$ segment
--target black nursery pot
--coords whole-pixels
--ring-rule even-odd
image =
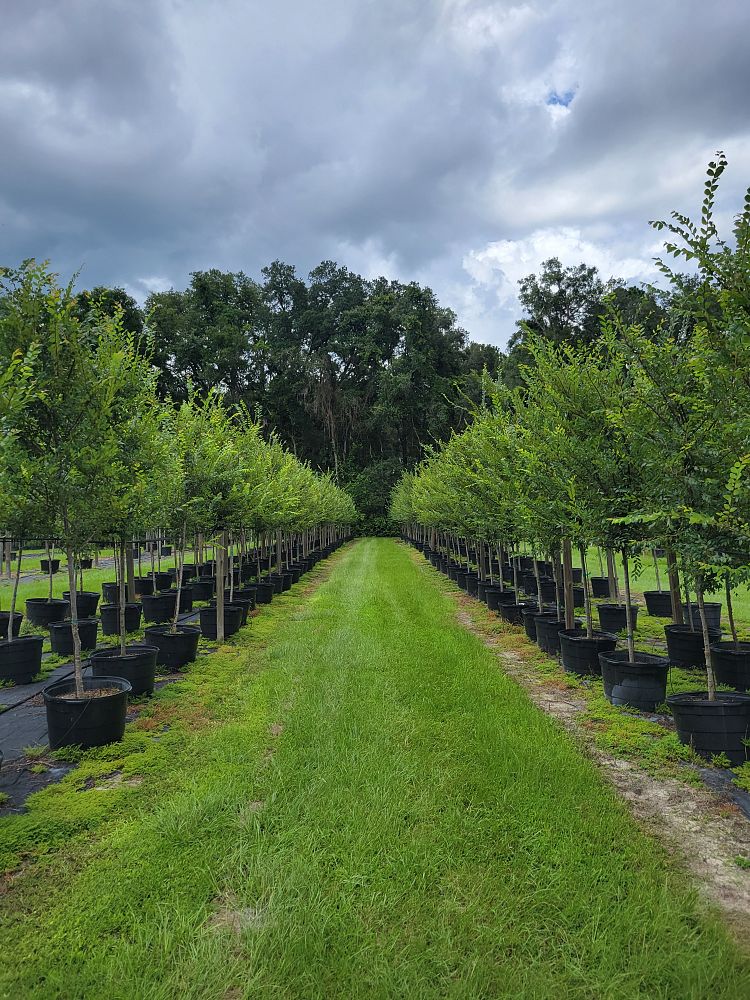
[[[26,617],[31,624],[40,627],[47,627],[52,623],[62,621],[70,615],[70,606],[67,600],[54,599],[48,602],[45,598],[31,598],[26,600]]]
[[[599,577],[593,576],[589,578],[592,590],[592,596],[595,598],[610,598],[610,594],[609,581],[608,577]]]
[[[96,616],[99,599],[99,594],[96,592],[87,592],[76,592],[77,615],[81,618],[90,618]],[[70,602],[70,591],[63,591],[63,598]]]
[[[717,692],[715,701],[709,701],[706,692],[698,691],[672,695],[667,698],[667,703],[672,711],[678,735],[681,742],[692,747],[700,755],[708,758],[722,753],[726,755],[734,767],[748,760],[748,747],[742,742],[750,737],[750,695],[736,692]]]
[[[120,741],[124,736],[128,698],[132,686],[127,681],[116,676],[85,678],[83,682],[84,690],[108,689],[112,692],[100,697],[69,697],[75,693],[75,681],[71,679],[61,680],[42,690],[46,708],[50,749],[73,745],[88,748]]]
[[[623,706],[627,705],[644,712],[654,712],[658,706],[665,701],[667,680],[670,663],[668,659],[658,655],[636,652],[635,662],[630,662],[627,650],[601,652],[599,656],[605,696],[614,705]]]
[[[672,618],[672,608],[671,595],[669,591],[645,591],[644,596],[646,605],[647,613],[655,617],[661,617]]]
[[[557,618],[556,610],[543,605],[541,613],[536,602],[528,606],[522,613],[523,622],[524,628],[529,639],[535,642],[537,638],[536,619],[545,616]]]
[[[10,611],[2,611],[0,614],[0,639],[7,639],[8,635],[10,618]],[[12,637],[18,637],[24,615],[19,612],[15,612],[13,616],[13,620]]]
[[[704,610],[707,624],[709,628],[721,629],[721,616],[722,604],[718,602],[704,602]],[[686,603],[682,604],[684,622],[689,625],[690,623],[690,612],[692,612],[693,622],[696,629],[701,629],[701,623],[699,605],[691,602],[690,606]]]
[[[62,622],[52,623],[49,627],[51,648],[52,652],[61,655],[73,655],[74,649],[73,642],[72,623],[68,620]],[[94,618],[78,619],[78,629],[82,651],[96,648],[99,621]]]
[[[555,602],[557,594],[556,587],[554,580],[542,579],[541,582],[541,596],[543,601]]]
[[[237,632],[241,627],[243,610],[239,605],[225,604],[224,609],[224,625],[225,639]],[[217,639],[217,609],[215,605],[200,609],[200,623],[201,631],[206,638]]]
[[[750,690],[750,642],[740,642],[736,649],[734,642],[730,641],[713,643],[710,647],[711,661],[717,682],[723,685],[731,686],[741,693]]]
[[[135,577],[134,582],[135,593],[140,596],[151,595],[154,593],[154,589],[153,580],[149,577]]]
[[[557,655],[560,651],[560,647],[559,632],[565,628],[565,621],[560,621],[556,612],[551,614],[545,614],[535,617],[536,640],[537,644],[541,650],[549,655]]]
[[[119,584],[113,581],[110,581],[102,583],[102,598],[105,604],[117,604],[119,601]]]
[[[243,626],[247,624],[249,614],[252,609],[252,602],[245,599],[234,597],[230,600],[228,596],[225,596],[225,608],[228,606],[237,606],[242,609],[241,626]],[[215,607],[216,603],[215,599],[211,601],[210,606]]]
[[[573,587],[573,600],[575,608],[584,607],[585,603],[585,598],[584,587]]]
[[[202,576],[191,582],[193,601],[208,601],[214,596],[215,584],[215,578],[211,576]]]
[[[585,628],[579,628],[567,629],[563,628],[558,634],[562,664],[567,672],[581,676],[595,676],[601,674],[601,666],[599,658],[599,652],[607,653],[615,650],[617,642],[616,636],[600,631],[594,631],[592,637],[588,637]]]
[[[464,577],[464,588],[469,595],[476,597],[478,596],[478,587],[479,581],[477,575],[473,573],[466,573]]]
[[[119,646],[97,651],[90,656],[93,677],[116,677],[124,679],[130,683],[133,695],[153,695],[157,657],[159,650],[155,645],[132,644],[127,646],[125,655],[120,654]]]
[[[488,587],[485,592],[485,599],[489,610],[498,611],[501,604],[514,604],[516,601],[516,593],[513,589],[508,589],[501,591],[497,588],[490,588]]]
[[[119,604],[103,604],[100,608],[100,617],[103,635],[114,635],[119,634]],[[125,632],[135,632],[140,628],[142,607],[137,603],[125,603]]]
[[[40,671],[41,667],[43,644],[43,636],[31,635],[18,638],[11,641],[5,640],[0,643],[0,681],[11,681],[17,684],[26,684],[31,683],[33,679]]]
[[[520,602],[522,603],[499,604],[497,609],[501,618],[510,624],[520,626],[524,624],[523,615],[526,611],[531,610],[538,614],[535,602]]]
[[[165,625],[154,625],[145,630],[146,641],[157,648],[157,663],[173,671],[178,670],[187,664],[194,661],[197,655],[198,643],[201,636],[201,629],[195,626],[178,625],[176,632],[171,632],[171,626]]]
[[[255,598],[256,604],[270,604],[273,598],[275,590],[274,584],[262,581],[255,585]]]
[[[40,562],[41,571],[44,573],[49,573],[50,571],[54,574],[59,571],[60,563],[60,559],[55,559],[49,560],[45,559],[41,559]]]
[[[280,575],[274,574],[267,574],[263,579],[263,583],[270,584],[274,589],[274,593],[278,594],[282,593],[283,585],[283,579]]]
[[[80,568],[84,570],[88,570],[92,568],[93,561],[92,558],[81,558],[80,563]]]
[[[154,595],[144,595],[142,599],[143,615],[144,621],[157,623],[161,623],[171,621],[174,617],[176,605],[176,600],[177,592],[170,592]]]
[[[705,668],[705,654],[702,630],[692,631],[688,625],[672,625],[664,626],[669,660],[673,665],[684,668],[699,667]],[[709,628],[709,637],[711,645],[721,640],[721,631]]]
[[[598,613],[601,631],[610,633],[615,633],[626,629],[627,623],[626,606],[614,604],[600,604],[598,607]],[[638,606],[632,604],[630,607],[633,630],[636,628],[637,622]]]
[[[158,571],[155,573],[156,589],[158,591],[169,589],[173,584],[174,581],[172,572],[162,571]]]
[[[193,607],[194,593],[192,584],[183,584],[183,585],[180,591],[180,601],[179,610],[180,614],[192,611]],[[166,592],[170,594],[175,593],[175,603],[176,601],[177,589],[172,590]]]
[[[229,589],[225,587],[225,603],[233,603],[237,601],[249,602],[251,611],[255,606],[256,590],[256,586],[248,587],[235,588],[232,596]]]

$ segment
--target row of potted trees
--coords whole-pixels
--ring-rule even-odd
[[[25,542],[51,541],[67,558],[66,621],[56,624],[51,588],[46,602],[46,620],[68,638],[73,661],[73,678],[45,691],[46,703],[58,706],[62,723],[49,725],[52,742],[100,742],[96,723],[108,703],[119,698],[118,718],[130,684],[115,673],[145,651],[127,646],[127,635],[138,595],[155,623],[147,638],[167,663],[181,660],[197,642],[196,630],[181,623],[188,578],[200,582],[195,561],[186,568],[189,541],[200,554],[210,544],[214,555],[209,576],[215,578],[214,607],[201,612],[208,633],[223,641],[242,608],[232,603],[242,581],[242,568],[271,554],[281,574],[293,550],[304,561],[339,542],[356,515],[351,498],[326,477],[317,474],[286,451],[273,436],[268,440],[246,411],[226,408],[219,388],[202,397],[192,393],[180,406],[158,398],[155,371],[149,360],[148,342],[125,332],[120,318],[94,306],[85,321],[79,320],[71,285],[62,288],[46,265],[27,260],[18,270],[0,272],[0,531],[18,542],[9,620],[13,623]],[[120,644],[109,656],[109,676],[83,677],[82,633],[96,631],[86,616],[92,609],[92,597],[79,589],[77,569],[91,549],[113,543],[117,579],[108,586],[108,618],[116,613]],[[132,555],[132,538],[170,538],[175,552],[175,575],[159,580],[152,565],[152,595],[137,594]],[[29,677],[39,672],[42,636],[16,636],[13,626],[0,644],[0,677]],[[70,726],[83,717],[91,733]]]
[[[501,385],[488,385],[486,404],[466,431],[454,437],[395,487],[391,512],[410,537],[449,562],[475,563],[479,580],[486,576],[487,552],[495,552],[499,575],[508,574],[516,600],[534,590],[537,614],[549,615],[541,631],[559,636],[567,665],[577,659],[599,673],[601,652],[615,658],[636,684],[628,689],[631,705],[638,685],[666,675],[669,661],[706,667],[706,689],[669,698],[680,737],[708,754],[726,753],[734,762],[746,759],[745,741],[750,733],[750,645],[739,640],[732,604],[732,588],[748,579],[750,563],[750,381],[750,200],[734,221],[732,245],[719,239],[713,219],[714,198],[726,162],[721,154],[710,166],[699,223],[675,213],[669,222],[653,224],[671,233],[667,254],[694,262],[698,273],[687,277],[659,262],[672,287],[668,318],[654,334],[623,321],[614,308],[603,316],[600,339],[584,346],[558,345],[530,336],[532,363],[525,369],[523,387],[510,393]],[[636,650],[632,576],[649,550],[665,551],[669,596],[646,595],[652,611],[673,616],[666,630],[669,660]],[[594,628],[588,560],[592,545],[607,552],[607,591],[616,595],[615,555],[621,560],[626,648],[615,652],[610,631]],[[705,596],[722,587],[731,639],[723,642],[716,615],[722,608]],[[578,550],[583,588],[576,601],[572,556]],[[726,691],[717,685],[717,663],[724,674],[740,690]],[[519,553],[531,560],[526,581],[519,580]]]

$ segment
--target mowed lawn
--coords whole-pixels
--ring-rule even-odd
[[[733,998],[750,996],[748,966],[659,846],[641,833],[611,789],[561,728],[534,707],[480,641],[456,623],[454,604],[406,548],[391,540],[360,540],[335,556],[331,578],[307,595],[300,584],[266,610],[229,646],[195,664],[189,679],[160,693],[119,750],[92,752],[64,782],[38,795],[27,815],[0,822],[0,856],[7,866],[25,865],[2,895],[1,994],[8,997],[123,998],[520,998]]]

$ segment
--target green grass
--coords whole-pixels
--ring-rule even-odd
[[[307,598],[296,587],[262,612],[231,644],[197,662],[187,679],[162,690],[119,746],[86,753],[66,780],[34,796],[29,812],[0,824],[0,859],[6,868],[25,864],[2,898],[0,992],[7,997],[210,998],[502,997],[567,998],[737,998],[750,992],[750,973],[716,918],[702,911],[693,892],[661,848],[641,833],[623,805],[566,733],[533,705],[476,637],[456,624],[454,604],[404,548],[389,540],[365,540],[340,553],[331,579]]]

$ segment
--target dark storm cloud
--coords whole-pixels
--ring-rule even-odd
[[[235,0],[60,0],[5,2],[0,40],[0,261],[15,263],[25,256],[49,257],[65,275],[83,266],[82,284],[120,283],[141,294],[164,284],[184,285],[190,270],[214,265],[253,273],[277,256],[305,270],[328,256],[359,270],[430,282],[476,337],[502,342],[513,327],[515,280],[553,252],[576,264],[581,258],[634,279],[648,275],[655,242],[645,220],[698,205],[704,163],[717,146],[725,146],[732,162],[727,197],[735,199],[750,175],[750,137],[745,108],[750,79],[744,50],[750,16],[744,1],[708,6],[696,0],[490,3],[473,0],[330,0],[326,2]]]

